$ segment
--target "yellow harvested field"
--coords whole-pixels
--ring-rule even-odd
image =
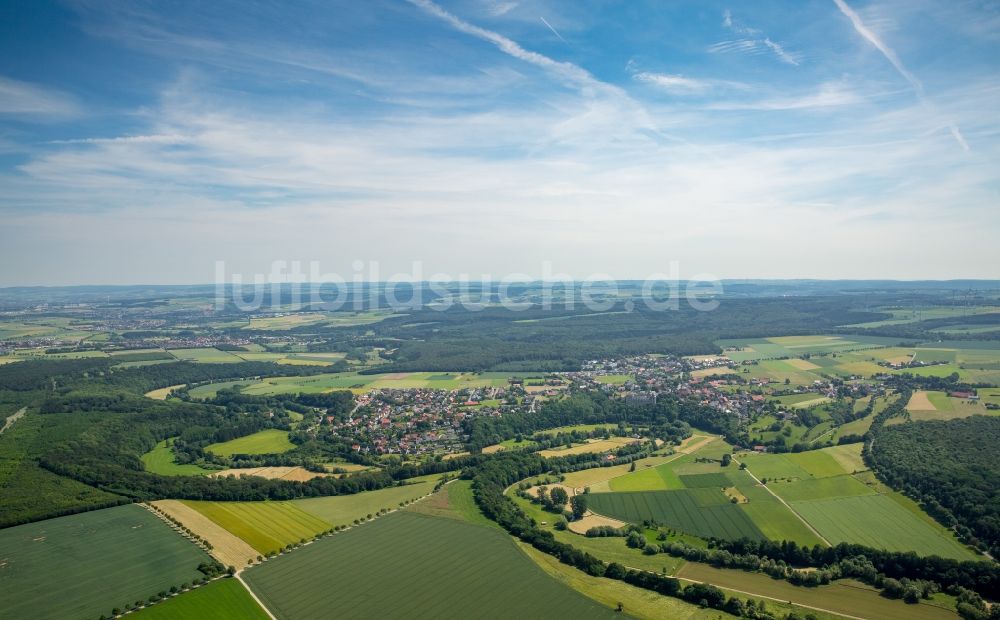
[[[592,439],[582,444],[573,446],[572,448],[556,448],[539,451],[539,455],[546,458],[589,453],[599,453],[613,450],[636,441],[630,438],[624,438],[615,437],[605,440],[598,440]]]
[[[568,529],[579,534],[584,534],[591,528],[602,526],[609,526],[617,528],[621,528],[628,525],[624,522],[588,511],[582,519],[569,522]]]
[[[227,566],[233,566],[240,570],[247,565],[249,561],[256,559],[259,554],[256,550],[244,541],[229,532],[194,509],[177,500],[159,500],[150,503],[155,507],[179,521],[182,525],[209,542],[212,546],[211,555]]]
[[[803,359],[795,358],[785,360],[789,365],[799,370],[813,370],[821,367],[807,360]]]
[[[247,476],[254,476],[269,479],[277,479],[293,481],[307,481],[317,477],[327,476],[332,474],[317,473],[309,471],[300,466],[290,467],[286,466],[284,467],[274,466],[276,467],[245,468],[229,469],[210,474],[210,477],[234,477],[239,478]]]
[[[918,391],[913,393],[906,407],[909,411],[936,411],[937,408],[934,405],[930,400],[926,391]]]
[[[185,386],[187,384],[179,384],[158,389],[145,393],[145,397],[157,400],[166,400],[170,393],[174,390]]]

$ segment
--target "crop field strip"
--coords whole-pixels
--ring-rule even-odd
[[[450,519],[400,512],[304,547],[292,554],[273,559],[244,573],[244,578],[277,618],[350,617],[408,618],[439,617],[551,617],[614,618],[614,611],[599,605],[567,587],[552,580],[519,551],[506,533]]]
[[[185,501],[184,503],[243,540],[262,554],[280,550],[288,544],[296,543],[303,539],[308,539],[330,528],[331,524],[294,506],[291,502],[270,501],[264,502],[221,502]]]
[[[4,592],[2,615],[6,617],[41,619],[94,617],[137,600],[146,600],[149,596],[203,576],[197,569],[198,564],[211,560],[208,555],[147,510],[136,505],[129,505],[43,521],[0,530],[0,591]]]
[[[763,541],[764,536],[747,515],[737,505],[731,504],[726,496],[718,489],[691,489],[689,490],[602,493],[590,494],[589,505],[594,512],[633,523],[641,523],[646,520],[653,520],[697,536],[736,539],[743,537]]]

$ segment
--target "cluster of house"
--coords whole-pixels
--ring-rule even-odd
[[[504,387],[452,390],[425,388],[399,389],[378,389],[358,396],[355,410],[345,417],[327,416],[325,422],[330,432],[353,441],[352,447],[357,451],[374,454],[425,455],[432,454],[444,454],[461,450],[463,441],[462,424],[466,418],[474,416],[499,416],[504,412],[523,408],[526,395],[520,385],[512,384]]]

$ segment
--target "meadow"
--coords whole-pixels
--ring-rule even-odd
[[[507,617],[615,617],[614,612],[550,578],[517,548],[507,534],[490,528],[408,512],[398,512],[309,545],[245,571],[244,578],[277,618],[351,617],[407,618],[418,617],[478,617],[497,614]]]
[[[43,521],[0,530],[0,589],[3,593],[3,608],[0,615],[11,618],[54,619],[92,617],[110,613],[113,607],[121,607],[204,576],[197,569],[198,564],[211,560],[206,553],[174,531],[149,511],[137,505],[128,505]]]
[[[170,446],[170,439],[159,442],[152,450],[141,457],[146,470],[157,474],[169,476],[192,475],[204,475],[213,472],[194,464],[179,464],[175,462],[175,456]]]
[[[236,454],[273,454],[286,452],[296,447],[288,440],[288,432],[277,429],[266,429],[255,433],[227,441],[206,446],[205,450],[221,456],[232,456]]]
[[[135,618],[139,620],[198,620],[204,618],[215,620],[266,620],[270,617],[253,599],[246,589],[237,579],[224,578],[213,581],[207,585],[186,592],[162,602],[129,615],[129,618]]]
[[[279,551],[287,545],[310,539],[330,528],[330,524],[316,516],[298,508],[288,501],[243,502],[184,501],[184,503],[243,540],[262,554]]]

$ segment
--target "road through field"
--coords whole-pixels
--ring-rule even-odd
[[[799,519],[810,531],[826,544],[832,547],[833,545],[796,511],[783,499],[775,493],[768,486],[764,484],[747,468],[744,469],[756,483],[764,488]],[[741,463],[734,457],[731,459],[739,465]]]
[[[263,602],[243,579],[241,574],[238,571],[234,576],[260,607],[268,616],[272,620],[277,620],[277,619]]]

